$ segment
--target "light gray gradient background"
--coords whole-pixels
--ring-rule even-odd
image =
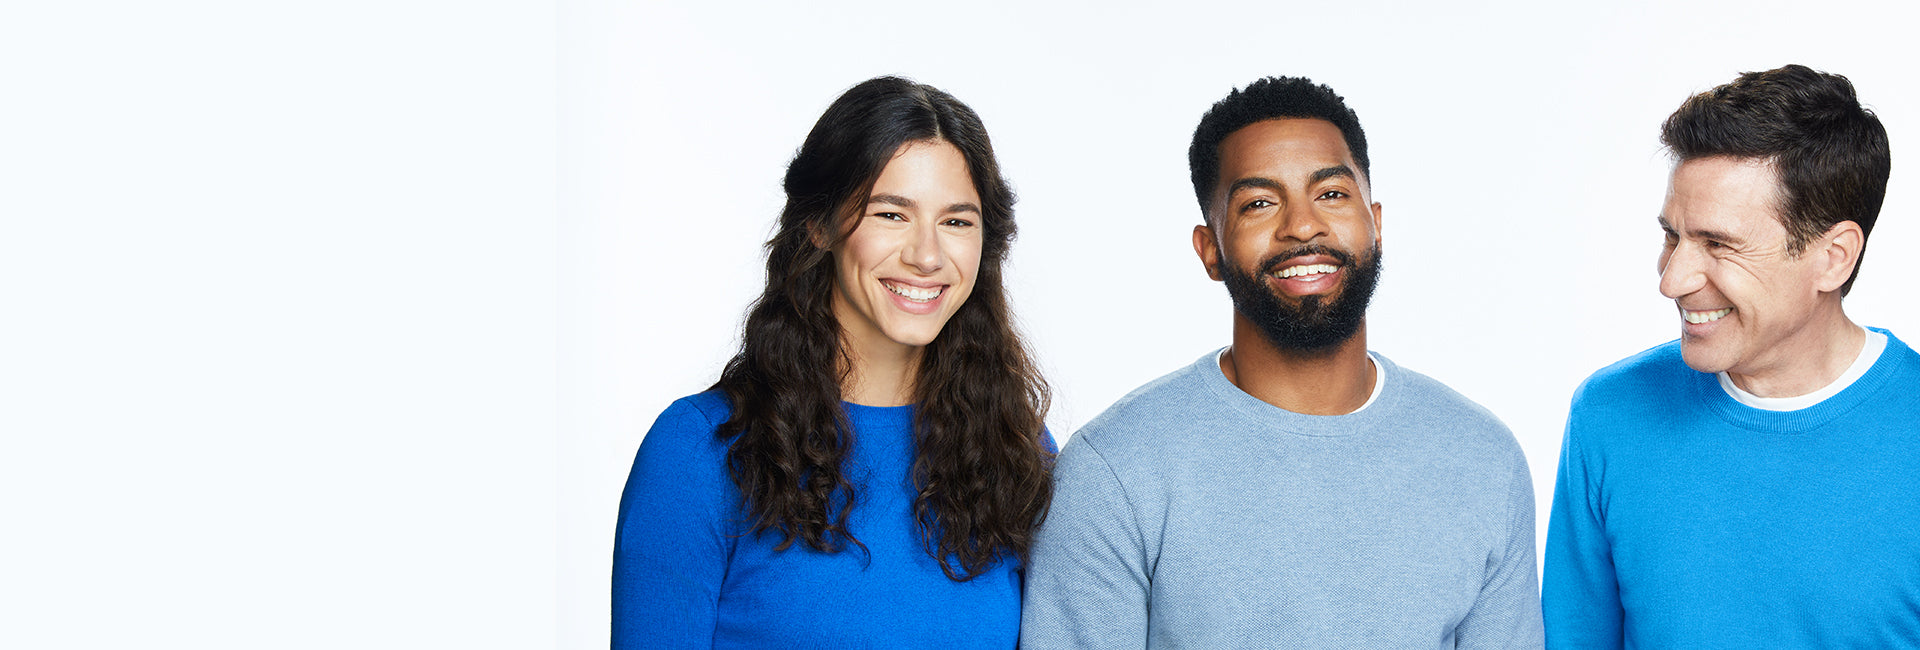
[[[1369,321],[1371,347],[1470,396],[1507,421],[1529,453],[1544,527],[1567,398],[1587,373],[1678,334],[1674,310],[1656,291],[1657,215],[1668,168],[1656,127],[1687,96],[1747,72],[1795,62],[1850,76],[1902,152],[1920,140],[1910,12],[1892,3],[1310,3],[808,3],[806,7],[565,0],[472,3],[416,0],[263,5],[199,0],[10,6],[0,12],[0,420],[0,479],[9,550],[0,556],[0,645],[23,647],[605,647],[611,534],[620,487],[645,429],[672,399],[706,388],[735,347],[740,317],[762,281],[760,248],[780,208],[783,167],[823,108],[846,87],[877,74],[902,74],[950,91],[981,113],[1022,201],[1008,276],[1016,312],[1056,391],[1050,427],[1063,440],[1123,393],[1228,342],[1230,302],[1192,255],[1188,233],[1200,216],[1188,185],[1184,150],[1199,114],[1231,88],[1270,74],[1306,75],[1343,93],[1368,128],[1387,264]],[[1848,312],[1859,322],[1920,338],[1917,178],[1901,156]]]

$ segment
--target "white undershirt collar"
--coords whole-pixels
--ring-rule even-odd
[[[1375,371],[1374,385],[1369,397],[1359,408],[1355,409],[1352,413],[1357,413],[1366,409],[1377,400],[1383,391],[1386,379],[1384,371],[1384,363],[1369,350],[1368,357],[1372,364]]]
[[[1377,400],[1383,391],[1386,380],[1384,365],[1376,355],[1369,350],[1367,354],[1375,373],[1374,384],[1368,399],[1359,407],[1347,414],[1350,415],[1365,410]],[[1220,349],[1215,360],[1217,366],[1224,362],[1225,355],[1230,347]]]
[[[1843,391],[1865,374],[1873,366],[1888,344],[1886,335],[1864,328],[1866,339],[1861,351],[1851,365],[1835,380],[1819,390],[1800,396],[1774,398],[1757,396],[1738,387],[1725,371],[1716,373],[1719,384],[1728,395],[1740,403],[1758,409],[1783,412],[1809,408]]]

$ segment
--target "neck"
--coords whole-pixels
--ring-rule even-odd
[[[849,344],[846,361],[852,365],[843,375],[842,400],[861,405],[886,407],[912,404],[918,369],[925,347],[893,344],[867,348]]]
[[[1851,365],[1863,349],[1866,339],[1864,330],[1849,319],[1840,308],[1836,296],[1834,305],[1821,316],[1810,321],[1793,336],[1777,345],[1755,362],[1728,369],[1728,375],[1735,385],[1747,392],[1760,397],[1794,397],[1815,392],[1838,379]]]
[[[1267,403],[1292,412],[1311,415],[1341,415],[1353,412],[1365,404],[1374,389],[1375,373],[1366,351],[1366,330],[1364,322],[1350,339],[1324,350],[1305,352],[1277,348],[1263,336],[1255,325],[1236,313],[1233,330],[1233,345],[1220,362],[1227,379],[1243,391]]]

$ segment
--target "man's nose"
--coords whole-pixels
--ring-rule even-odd
[[[1663,250],[1659,260],[1660,281],[1659,288],[1662,294],[1671,299],[1677,299],[1690,294],[1700,289],[1705,282],[1698,251],[1692,249],[1684,244]]]
[[[1293,240],[1301,242],[1310,242],[1316,238],[1327,234],[1327,220],[1314,206],[1312,201],[1289,200],[1282,208],[1284,222],[1276,234],[1276,238]]]

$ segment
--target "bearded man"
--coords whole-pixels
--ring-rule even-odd
[[[1368,149],[1357,117],[1332,90],[1301,77],[1259,79],[1215,104],[1198,125],[1189,152],[1192,180],[1204,221],[1193,230],[1193,247],[1210,278],[1225,283],[1235,309],[1231,344],[1134,391],[1072,436],[1058,458],[1054,502],[1029,558],[1021,644],[1023,648],[1228,647],[1526,648],[1542,646],[1535,557],[1533,484],[1520,446],[1496,416],[1439,383],[1366,350],[1365,312],[1381,266],[1381,206],[1371,201]]]

